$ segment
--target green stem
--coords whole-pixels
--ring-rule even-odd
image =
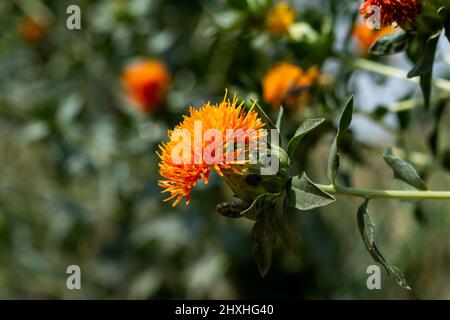
[[[387,76],[395,77],[401,79],[413,82],[419,82],[419,78],[407,78],[407,73],[405,70],[390,66],[379,63],[365,59],[356,59],[353,63],[354,66],[359,68],[379,74]],[[450,81],[444,79],[438,78],[433,81],[432,83],[435,87],[446,91],[450,91]]]
[[[450,191],[430,191],[400,190],[386,190],[364,189],[344,187],[332,185],[320,185],[319,183],[318,187],[322,189],[322,190],[331,194],[350,196],[368,199],[390,199],[413,200],[432,199],[437,200],[450,199]]]
[[[404,100],[392,105],[389,109],[390,112],[400,112],[412,109],[420,106],[424,104],[422,99],[406,99],[408,100]],[[450,90],[449,92],[445,92],[441,94],[436,95],[432,97],[431,98],[432,103],[440,102],[441,101],[450,98]]]

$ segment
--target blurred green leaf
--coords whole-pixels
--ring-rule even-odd
[[[411,42],[413,38],[412,34],[402,31],[400,32],[383,36],[376,41],[370,48],[369,51],[370,54],[378,56],[390,55],[405,51]]]
[[[50,134],[50,130],[45,122],[41,121],[34,121],[25,125],[21,130],[18,139],[19,144],[23,144],[23,145],[35,142],[40,140],[46,137]]]
[[[435,56],[436,51],[438,42],[439,41],[440,31],[431,36],[421,43],[421,54],[415,64],[413,68],[407,75],[408,78],[411,78],[419,76],[420,78],[420,83],[425,103],[425,108],[428,109],[430,102],[431,88],[432,74]]]
[[[449,42],[450,40],[450,7],[449,5],[445,5],[438,9],[438,14],[441,15],[444,20],[444,22],[445,34]]]
[[[58,110],[56,116],[57,121],[60,126],[65,126],[71,123],[81,111],[83,102],[82,98],[79,95],[73,94],[64,99],[58,107]]]
[[[229,6],[240,10],[244,10],[248,9],[248,4],[247,0],[227,0],[227,2]]]
[[[449,149],[442,151],[442,165],[448,170],[450,170],[450,149]]]
[[[248,4],[249,9],[255,14],[260,14],[268,10],[270,7],[272,3],[272,1],[270,0],[246,0],[246,1]]]

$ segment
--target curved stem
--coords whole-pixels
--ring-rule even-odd
[[[322,185],[318,184],[317,186],[322,189],[322,190],[331,194],[336,194],[356,197],[368,199],[383,199],[381,198],[388,199],[419,200],[426,199],[433,199],[437,200],[450,199],[450,191],[436,191],[402,190],[387,190],[365,189],[354,188],[344,187],[332,185]]]
[[[413,78],[407,78],[407,72],[404,70],[365,59],[360,58],[354,60],[353,63],[354,66],[362,69],[383,75],[388,76],[394,77],[408,81],[415,82],[419,82],[419,79],[417,77]],[[444,79],[438,78],[431,83],[437,88],[441,89],[445,91],[450,91],[450,81]]]

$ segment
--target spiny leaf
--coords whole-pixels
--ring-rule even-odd
[[[391,167],[394,172],[394,177],[406,183],[414,188],[418,190],[428,190],[424,182],[419,175],[413,166],[407,162],[393,155],[392,148],[388,146],[383,157],[387,164]]]
[[[329,194],[322,190],[316,185],[303,173],[300,179],[298,176],[292,179],[292,183],[290,195],[290,205],[295,208],[304,211],[310,210],[319,207],[326,206],[334,202],[335,202],[335,198]]]
[[[340,143],[342,135],[348,128],[351,124],[353,112],[353,104],[354,100],[352,95],[347,103],[341,116],[336,136],[334,140],[330,150],[330,154],[328,164],[328,176],[332,183],[334,184],[335,179],[338,172],[339,166],[339,161],[338,146]]]
[[[316,119],[308,119],[303,122],[297,130],[294,136],[289,142],[287,146],[287,150],[289,157],[292,157],[298,145],[306,134],[307,134],[322,124],[322,123],[326,120],[322,118],[318,118]]]
[[[388,275],[393,275],[397,283],[402,287],[406,289],[411,289],[408,285],[406,281],[405,277],[401,271],[395,266],[390,265],[383,256],[377,247],[375,243],[375,238],[374,234],[375,230],[375,226],[369,214],[368,209],[368,199],[358,208],[357,219],[358,227],[365,246],[373,259],[384,267]]]
[[[406,50],[413,38],[412,34],[402,31],[397,33],[386,35],[377,40],[369,49],[369,53],[373,55],[380,56],[395,54]]]
[[[419,76],[420,78],[420,84],[424,98],[425,108],[428,109],[430,102],[431,90],[432,74],[435,56],[437,45],[439,38],[440,32],[434,34],[425,41],[422,42],[422,53],[413,68],[406,77],[411,78]]]

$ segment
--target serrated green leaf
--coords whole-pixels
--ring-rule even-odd
[[[425,108],[428,109],[430,103],[431,89],[432,74],[435,56],[436,51],[439,38],[440,32],[434,34],[425,41],[422,42],[422,53],[413,68],[406,77],[411,78],[419,76],[420,78],[420,84],[424,98]]]
[[[402,287],[406,289],[410,289],[402,272],[395,266],[390,265],[383,256],[377,247],[375,243],[375,225],[372,220],[369,214],[368,207],[368,199],[359,207],[357,214],[357,220],[358,228],[366,248],[373,259],[384,267],[388,275],[393,275],[397,283]]]
[[[300,210],[305,211],[320,207],[326,206],[334,202],[335,202],[335,198],[321,189],[316,185],[303,173],[300,178],[297,176],[292,179],[292,182],[290,194],[290,204],[291,206]]]
[[[386,162],[391,168],[394,172],[394,177],[406,183],[414,188],[418,190],[428,190],[424,182],[413,166],[407,162],[393,155],[392,148],[388,146],[383,157]]]
[[[354,100],[352,95],[347,103],[341,116],[336,136],[330,149],[330,152],[328,164],[328,176],[332,183],[334,184],[335,179],[337,175],[339,167],[339,161],[338,146],[340,143],[342,135],[348,128],[351,124],[353,112],[353,106]]]
[[[386,35],[380,38],[370,47],[369,52],[370,54],[378,56],[390,55],[405,51],[411,42],[413,38],[412,34],[402,31],[397,33]]]
[[[287,146],[287,150],[289,157],[293,156],[298,145],[306,134],[307,134],[318,127],[319,126],[326,120],[322,118],[318,118],[316,119],[308,119],[303,122],[297,130],[294,136],[289,142]]]
[[[267,214],[264,213],[259,215],[255,224],[252,230],[251,238],[252,240],[252,253],[261,275],[263,277],[267,274],[270,268],[272,257],[272,251],[276,241],[276,233],[273,225]]]

